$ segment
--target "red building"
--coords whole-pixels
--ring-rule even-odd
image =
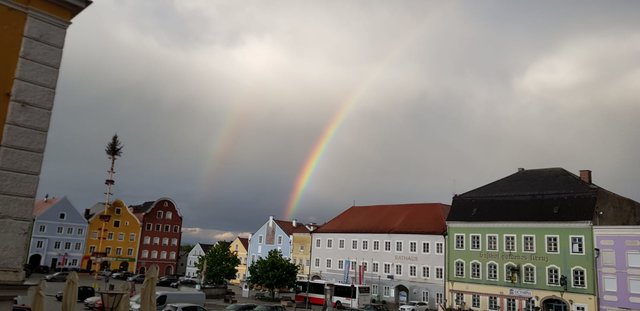
[[[175,274],[177,269],[180,249],[181,233],[183,217],[172,200],[168,198],[160,198],[159,200],[146,202],[140,205],[132,206],[133,212],[142,224],[137,257],[136,272],[143,273],[148,269],[150,265],[155,264],[159,265],[159,276]]]

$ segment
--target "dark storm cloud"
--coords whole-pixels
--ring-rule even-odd
[[[338,110],[351,100],[356,102],[326,148],[293,216],[304,222],[325,222],[352,204],[427,202],[450,202],[453,193],[461,193],[515,172],[517,168],[563,167],[575,173],[580,169],[592,169],[596,184],[636,200],[640,168],[635,164],[640,144],[633,133],[639,132],[636,88],[640,80],[639,7],[634,3],[575,3],[434,2],[336,1],[246,2],[241,4],[231,1],[99,1],[77,17],[68,35],[39,192],[68,196],[80,210],[102,199],[108,162],[102,149],[112,134],[117,131],[125,145],[123,157],[116,164],[116,196],[133,205],[165,196],[175,199],[184,214],[187,240],[220,239],[256,230],[270,216],[283,217],[293,186],[310,152]]]

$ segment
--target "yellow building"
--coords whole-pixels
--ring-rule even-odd
[[[303,280],[308,278],[310,271],[311,245],[311,235],[309,231],[303,231],[299,230],[293,233],[293,238],[291,254],[292,261],[298,266],[298,279]]]
[[[230,283],[238,285],[243,280],[245,280],[247,272],[248,243],[248,238],[237,237],[230,245],[230,251],[236,255],[240,261],[240,264],[236,267],[237,271],[235,279],[230,280]]]
[[[131,272],[135,271],[138,248],[141,229],[141,223],[137,217],[131,212],[124,202],[118,199],[113,202],[105,212],[104,208],[104,204],[100,203],[85,211],[85,216],[88,220],[89,224],[85,252],[82,262],[82,268],[92,270],[122,270]]]
[[[23,268],[28,252],[31,227],[33,220],[32,211],[40,174],[60,67],[66,32],[73,18],[87,7],[92,2],[88,0],[0,0],[0,155],[0,179],[4,182],[0,182],[0,213],[2,217],[0,235],[0,281],[0,310],[11,310],[15,295],[25,295],[29,285],[24,283],[25,275]]]

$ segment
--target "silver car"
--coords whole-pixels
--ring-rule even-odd
[[[190,303],[172,303],[174,304],[169,304],[162,310],[165,311],[206,311],[208,310],[199,305]]]

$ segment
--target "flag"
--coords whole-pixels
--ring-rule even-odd
[[[344,282],[342,283],[348,284],[349,278],[350,261],[351,260],[347,259],[344,264]]]

